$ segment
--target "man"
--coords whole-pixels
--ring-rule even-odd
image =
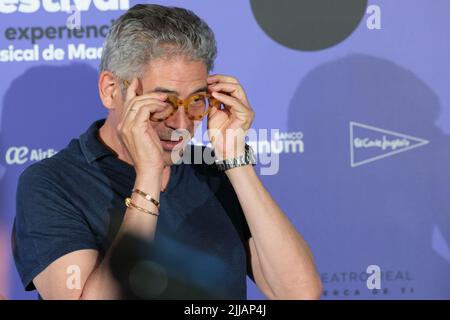
[[[218,75],[209,76],[216,54],[215,37],[204,21],[185,9],[152,5],[137,5],[115,21],[105,41],[98,84],[101,100],[109,111],[107,119],[95,122],[86,132],[53,157],[29,167],[19,180],[15,229],[15,261],[25,287],[30,290],[36,288],[43,299],[120,299],[120,289],[109,269],[111,251],[125,233],[158,242],[160,229],[192,248],[222,262],[224,267],[210,278],[223,280],[214,284],[219,290],[221,298],[246,299],[245,276],[247,272],[266,296],[272,299],[315,299],[320,297],[321,285],[308,246],[264,188],[249,160],[251,151],[246,147],[244,137],[252,122],[254,113],[239,82],[233,77]],[[218,165],[178,163],[187,143],[203,116],[207,116],[208,131]],[[80,280],[68,284],[68,276],[79,275]]]

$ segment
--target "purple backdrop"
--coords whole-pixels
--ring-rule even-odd
[[[273,153],[279,153],[280,165],[278,174],[260,176],[268,189],[312,247],[324,286],[323,299],[387,299],[450,298],[450,172],[448,168],[450,157],[450,42],[448,38],[450,2],[443,0],[368,1],[369,9],[346,37],[329,47],[308,51],[286,46],[281,38],[274,37],[263,27],[266,16],[257,11],[256,1],[239,0],[219,1],[158,1],[159,4],[187,7],[205,19],[216,33],[219,55],[214,72],[235,75],[245,87],[256,115],[253,127],[257,129],[279,129],[282,135],[267,138]],[[73,49],[82,44],[95,48],[101,47],[104,37],[80,37],[30,40],[32,30],[39,36],[37,27],[64,26],[69,15],[65,12],[47,12],[42,6],[34,13],[25,13],[20,11],[38,9],[25,4],[21,7],[0,0],[0,243],[0,293],[12,299],[34,299],[37,293],[24,293],[11,257],[9,237],[15,212],[15,193],[18,176],[28,165],[59,150],[85,130],[90,123],[106,114],[97,95],[97,57],[84,57]],[[81,11],[81,25],[101,27],[120,15],[124,10],[101,11],[93,0],[89,11]],[[11,60],[11,50],[32,49],[34,44],[39,51],[38,61],[23,61]],[[371,290],[367,287],[368,265],[378,265],[381,270],[381,290]],[[51,45],[64,50],[64,59],[44,59],[43,52]],[[257,288],[249,281],[249,299],[263,298]],[[287,37],[297,42],[299,36],[292,27]],[[116,1],[127,7],[145,1]],[[269,19],[283,19],[274,13]]]

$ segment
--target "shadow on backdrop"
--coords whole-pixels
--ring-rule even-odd
[[[72,138],[77,137],[86,130],[92,121],[106,116],[106,110],[99,99],[97,87],[98,74],[96,69],[86,64],[72,64],[64,66],[44,66],[32,67],[11,82],[3,101],[0,148],[1,159],[0,164],[5,169],[0,184],[0,216],[3,216],[8,234],[11,229],[15,213],[15,197],[18,177],[25,168],[45,156],[49,155],[52,150],[60,150],[66,146]],[[25,294],[9,252],[10,260],[10,298],[17,299],[36,299],[36,292]]]
[[[288,131],[300,131],[304,133],[305,150],[303,154],[282,154],[279,175],[264,178],[270,184],[275,196],[311,245],[327,292],[325,296],[342,299],[367,298],[450,298],[450,255],[448,247],[450,243],[450,174],[448,167],[450,160],[450,139],[435,124],[441,110],[438,97],[427,85],[411,72],[389,61],[359,54],[328,62],[312,70],[299,85],[289,108]],[[429,144],[352,168],[350,162],[349,125],[352,121],[429,140]],[[376,295],[366,287],[366,267],[373,264],[379,265],[383,273],[381,286],[387,293],[380,292]],[[383,136],[378,132],[366,133],[376,135]],[[286,193],[286,185],[292,191]]]

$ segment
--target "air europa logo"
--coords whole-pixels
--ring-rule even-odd
[[[70,12],[73,5],[80,11],[87,11],[94,7],[100,11],[108,11],[127,10],[130,6],[129,0],[41,0],[0,0],[0,13],[6,14],[10,14],[18,12],[23,13],[35,13],[41,9],[49,13],[64,12]]]
[[[46,150],[41,148],[37,149],[31,149],[26,146],[12,146],[7,149],[5,156],[5,160],[6,164],[11,165],[21,165],[26,163],[30,161],[39,161],[52,156],[58,152],[52,148]]]

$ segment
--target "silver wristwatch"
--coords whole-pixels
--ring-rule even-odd
[[[235,158],[222,160],[215,160],[216,165],[219,170],[220,171],[224,171],[233,168],[250,164],[255,165],[256,163],[256,157],[254,152],[252,148],[247,144],[245,146],[245,154],[241,156]]]

